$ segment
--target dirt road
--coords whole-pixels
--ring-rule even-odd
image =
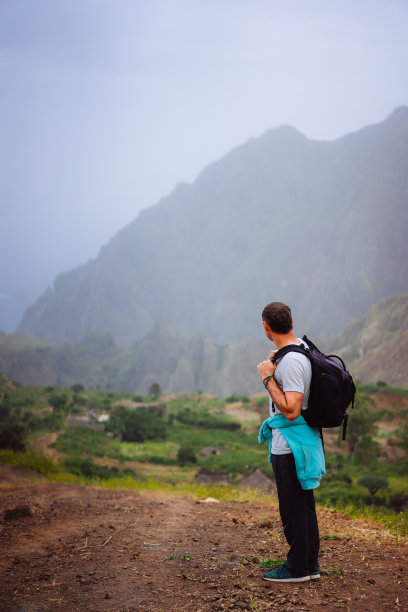
[[[0,610],[9,612],[33,612],[38,610],[159,611],[278,610],[283,611],[347,610],[357,612],[393,610],[408,611],[407,542],[392,536],[380,526],[356,520],[335,511],[318,509],[321,532],[321,566],[325,573],[320,580],[299,584],[273,584],[261,580],[262,569],[252,558],[264,559],[285,557],[286,549],[276,503],[201,503],[181,496],[143,495],[129,491],[100,490],[43,482],[30,482],[24,475],[5,465],[0,470],[0,514],[20,504],[27,504],[33,514],[0,521]]]

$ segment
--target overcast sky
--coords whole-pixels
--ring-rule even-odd
[[[192,182],[204,167],[248,139],[283,124],[291,124],[310,138],[331,140],[369,124],[384,120],[395,108],[408,103],[407,60],[408,0],[105,0],[0,0],[0,281],[0,330],[13,331],[25,307],[50,286],[57,274],[94,258],[103,244],[147,207],[155,203],[181,181]]]

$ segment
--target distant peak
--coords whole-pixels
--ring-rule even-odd
[[[389,116],[387,120],[398,120],[407,119],[408,117],[408,106],[400,106],[395,109]]]
[[[285,124],[271,129],[267,131],[265,135],[273,137],[277,137],[281,139],[292,139],[296,138],[297,139],[301,138],[302,139],[306,138],[299,130],[292,126]]]

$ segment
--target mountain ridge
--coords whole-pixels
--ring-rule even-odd
[[[101,249],[97,259],[57,277],[53,287],[25,312],[18,330],[31,333],[49,342],[78,342],[94,329],[111,334],[120,346],[128,346],[152,327],[158,317],[163,316],[175,330],[189,337],[199,330],[220,343],[235,343],[249,336],[261,337],[260,312],[267,302],[277,299],[290,303],[296,322],[315,335],[329,336],[362,317],[370,306],[387,297],[408,290],[408,248],[405,237],[408,226],[408,108],[402,107],[380,124],[370,126],[331,142],[310,140],[294,128],[280,127],[239,146],[203,170],[192,184],[178,186],[155,205],[145,210]]]
[[[23,384],[62,385],[68,386],[79,382],[88,387],[108,387],[114,390],[145,394],[153,382],[158,382],[164,392],[202,392],[222,397],[234,394],[249,396],[263,391],[255,366],[267,356],[273,347],[267,339],[247,338],[234,345],[221,344],[199,332],[187,339],[175,331],[163,318],[159,318],[153,327],[127,349],[119,349],[109,335],[94,332],[76,345],[46,345],[43,341],[20,334],[0,334],[0,371]],[[408,387],[408,293],[389,298],[371,308],[362,319],[348,327],[342,334],[326,340],[311,336],[309,330],[296,327],[295,331],[300,337],[305,333],[313,339],[322,351],[341,355],[355,380],[375,384],[380,380],[392,386]]]

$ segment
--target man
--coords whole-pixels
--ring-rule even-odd
[[[256,368],[270,396],[270,418],[265,421],[260,430],[260,443],[270,438],[270,459],[275,474],[279,503],[280,514],[289,549],[285,564],[281,568],[262,574],[264,579],[274,582],[301,582],[320,578],[318,561],[319,543],[319,533],[314,501],[313,488],[319,485],[320,478],[324,473],[324,457],[322,444],[318,431],[308,426],[301,414],[302,410],[307,409],[311,378],[311,363],[305,355],[295,352],[290,352],[273,364],[271,360],[276,351],[272,351],[267,360],[260,363]],[[291,309],[283,303],[274,302],[267,305],[262,312],[263,324],[266,336],[273,342],[278,350],[289,344],[307,344],[294,336]],[[312,457],[312,461],[305,461],[305,456]]]

